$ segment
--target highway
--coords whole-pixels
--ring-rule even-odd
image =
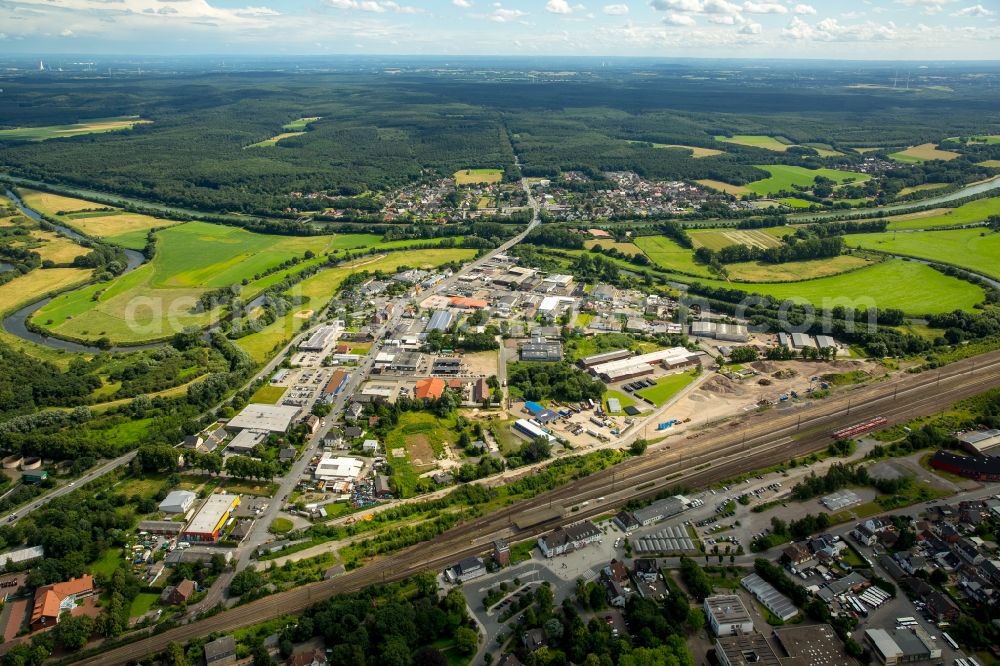
[[[830,430],[882,414],[892,424],[940,411],[959,401],[1000,385],[1000,350],[923,373],[903,376],[874,385],[853,388],[821,401],[807,411],[789,410],[784,415],[771,410],[746,417],[741,424],[720,426],[693,439],[668,439],[665,445],[652,446],[646,454],[488,515],[460,525],[433,540],[412,547],[341,576],[276,594],[82,660],[86,664],[125,664],[163,650],[170,641],[182,642],[217,631],[229,631],[287,613],[296,613],[334,594],[355,591],[374,584],[402,579],[421,571],[442,569],[461,558],[482,553],[491,539],[503,535],[511,541],[530,541],[556,526],[607,513],[612,506],[595,500],[615,492],[620,502],[652,496],[674,486],[703,487],[746,472],[827,448]],[[545,516],[550,507],[573,518]]]

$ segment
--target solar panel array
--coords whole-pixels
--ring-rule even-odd
[[[638,553],[658,553],[695,552],[696,548],[684,525],[670,525],[655,532],[633,540],[633,548]]]

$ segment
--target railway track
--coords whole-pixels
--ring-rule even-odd
[[[229,631],[283,614],[296,613],[334,594],[355,591],[371,585],[400,580],[422,571],[441,569],[464,557],[484,552],[484,541],[513,528],[520,516],[528,524],[532,515],[550,507],[568,508],[581,502],[614,493],[617,503],[653,496],[673,485],[700,487],[823,449],[830,443],[830,430],[880,415],[885,417],[890,425],[945,409],[958,401],[1000,385],[1000,350],[935,370],[849,390],[809,406],[780,415],[770,411],[745,418],[734,426],[721,426],[690,439],[669,440],[670,448],[661,448],[504,509],[459,525],[436,539],[409,548],[341,576],[283,592],[133,642],[81,660],[83,664],[104,666],[132,663],[165,649],[171,641],[183,642],[218,631]],[[604,503],[573,510],[571,519],[559,515],[514,532],[513,541],[531,540],[559,525],[605,513],[614,505]]]

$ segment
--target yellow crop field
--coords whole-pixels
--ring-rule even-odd
[[[706,179],[694,181],[699,184],[718,191],[739,196],[750,193],[750,190],[746,186],[735,185],[716,180]]]
[[[90,279],[92,271],[88,269],[68,268],[53,268],[49,269],[36,269],[5,284],[0,286],[0,306],[5,312],[15,310],[42,297],[47,294],[80,284]]]
[[[140,214],[124,213],[104,216],[92,217],[68,217],[63,219],[67,226],[70,226],[89,236],[101,238],[111,237],[138,231],[147,231],[153,228],[163,228],[181,223],[176,220],[162,219]]]
[[[481,184],[490,184],[500,182],[503,176],[503,171],[500,169],[466,169],[455,172],[454,177],[456,185]]]
[[[717,229],[712,230],[695,230],[689,231],[689,235],[695,248],[706,247],[713,250],[717,250],[730,245],[742,245],[764,249],[779,246],[782,242],[771,235],[759,230]]]
[[[31,232],[32,237],[44,242],[38,247],[32,249],[41,256],[43,261],[51,261],[57,264],[69,264],[77,257],[89,253],[88,249],[65,237],[48,231],[35,230]]]
[[[285,132],[270,138],[244,147],[245,149],[269,147],[275,146],[279,142],[286,139],[302,135],[306,133],[301,131],[299,132]]]
[[[20,196],[27,206],[41,213],[54,216],[62,212],[73,212],[104,207],[103,205],[92,202],[51,193],[26,189],[20,189]]]
[[[913,146],[904,150],[890,154],[891,158],[897,161],[907,163],[913,163],[934,160],[943,160],[948,161],[957,158],[961,154],[951,151],[941,150],[933,143],[927,143],[916,146]]]

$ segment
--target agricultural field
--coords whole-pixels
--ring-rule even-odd
[[[657,408],[665,404],[691,384],[698,376],[695,372],[684,372],[677,374],[669,375],[665,377],[658,379],[655,386],[638,391],[637,394],[653,403]]]
[[[744,245],[764,249],[772,247],[777,247],[782,243],[778,239],[762,230],[713,229],[711,230],[690,230],[689,234],[695,248],[706,247],[712,250],[718,250],[729,245]]]
[[[250,149],[272,147],[276,145],[282,140],[303,135],[307,132],[301,131],[298,132],[284,132],[264,140],[245,146],[244,149]]]
[[[313,116],[309,117],[304,117],[290,122],[283,125],[282,129],[291,132],[300,132],[306,130],[310,124],[319,120],[323,117],[320,116]]]
[[[18,188],[18,194],[27,206],[45,215],[56,216],[61,214],[89,210],[96,208],[105,209],[104,205],[75,198],[68,197],[52,193],[21,188]]]
[[[843,154],[827,144],[810,143],[802,144],[803,146],[816,150],[820,157],[830,157],[839,156]]]
[[[788,282],[806,280],[835,275],[867,266],[871,262],[861,257],[850,255],[841,255],[831,258],[773,264],[758,262],[749,262],[729,264],[726,268],[731,279],[746,282]]]
[[[158,234],[157,251],[152,261],[110,283],[94,284],[80,290],[60,295],[36,313],[34,321],[59,335],[90,340],[106,336],[115,342],[133,343],[164,338],[186,326],[205,326],[216,313],[195,310],[195,305],[199,296],[207,290],[241,283],[243,279],[251,280],[245,292],[250,297],[262,288],[251,281],[255,275],[309,249],[319,256],[328,248],[330,237],[297,237],[256,234],[233,227],[194,222],[161,230]]]
[[[1000,280],[1000,234],[980,228],[900,233],[883,233],[850,235],[846,241],[853,246],[944,262],[995,278]]]
[[[635,245],[645,253],[654,264],[666,269],[698,276],[711,276],[706,265],[695,263],[692,250],[681,247],[672,239],[662,236],[640,236],[635,239]]]
[[[917,192],[930,191],[948,187],[948,183],[925,183],[920,185],[902,188],[898,193],[898,196],[902,197]]]
[[[717,149],[703,147],[677,144],[649,143],[655,148],[662,149],[679,149],[689,151],[692,158],[704,158],[719,155],[725,152]],[[645,144],[648,142],[634,141],[628,141],[632,144]]]
[[[482,168],[480,169],[467,169],[458,171],[453,174],[456,185],[487,184],[497,183],[501,181],[503,176],[503,169],[492,169]]]
[[[898,259],[875,264],[869,267],[834,276],[796,282],[758,283],[734,283],[717,280],[700,280],[705,284],[717,287],[737,288],[747,292],[811,303],[819,307],[832,307],[836,305],[863,307],[871,305],[881,308],[898,308],[911,315],[931,314],[947,312],[957,309],[970,310],[985,299],[981,288],[959,279],[947,276],[921,263]],[[921,285],[918,290],[912,285]]]
[[[777,200],[781,204],[791,208],[802,209],[810,208],[815,203],[810,201],[793,197],[788,197]]]
[[[751,193],[750,189],[744,186],[731,184],[720,181],[708,179],[700,179],[694,181],[703,186],[718,191],[736,196],[740,196]]]
[[[48,294],[81,284],[89,280],[92,275],[92,271],[88,269],[72,268],[52,268],[48,269],[40,268],[16,278],[5,284],[0,286],[0,308],[4,312],[10,312],[39,299]]]
[[[978,165],[993,168],[1000,168],[1000,160],[988,160],[981,162],[977,163]]]
[[[763,135],[735,135],[731,137],[721,136],[715,136],[715,141],[765,149],[777,152],[786,152],[790,146],[795,145],[784,137],[775,137]]]
[[[980,144],[991,145],[1000,144],[1000,135],[980,135],[967,137],[966,136],[965,145],[976,144]],[[950,141],[960,142],[961,137],[954,137],[947,139]]]
[[[814,170],[807,169],[802,167],[786,165],[755,165],[760,169],[768,172],[771,177],[750,183],[746,187],[751,191],[764,196],[784,191],[792,191],[798,188],[808,188],[812,186],[819,175],[841,184],[847,182],[863,182],[871,178],[865,174],[825,168]]]
[[[141,214],[131,213],[95,202],[52,194],[45,192],[23,189],[21,193],[22,198],[28,206],[44,214],[55,218],[61,223],[85,235],[102,239],[126,248],[140,250],[145,247],[148,231],[155,228],[163,228],[179,224],[177,220],[163,219]]]
[[[93,119],[83,122],[70,124],[38,127],[26,127],[7,129],[0,129],[0,141],[29,141],[36,142],[82,135],[104,133],[131,129],[139,124],[146,124],[152,121],[142,120],[137,116],[125,116],[121,117]]]
[[[909,230],[948,226],[958,226],[979,223],[991,216],[1000,214],[1000,197],[993,197],[969,202],[955,208],[940,208],[887,218],[889,222],[888,230]]]
[[[639,254],[641,249],[631,242],[618,242],[612,239],[592,239],[584,242],[584,248],[589,250],[595,246],[599,246],[604,249],[614,249],[624,254],[631,255]]]
[[[36,230],[31,232],[31,236],[40,243],[37,247],[31,247],[32,251],[37,252],[43,261],[51,261],[58,265],[67,265],[72,263],[75,258],[88,254],[90,250],[80,245],[71,239],[50,231]]]
[[[952,160],[960,156],[960,154],[952,151],[940,150],[935,143],[926,143],[911,147],[904,150],[889,154],[890,158],[903,163],[916,163],[933,160],[943,160],[947,161]]]
[[[393,252],[385,255],[362,258],[347,264],[321,271],[293,287],[292,293],[305,299],[302,308],[290,313],[257,332],[237,340],[237,344],[246,351],[258,362],[266,360],[275,348],[287,343],[309,318],[304,316],[309,309],[316,310],[327,304],[336,289],[347,276],[358,270],[376,270],[391,271],[403,265],[416,267],[435,266],[454,261],[467,261],[475,255],[475,250],[443,248]]]

